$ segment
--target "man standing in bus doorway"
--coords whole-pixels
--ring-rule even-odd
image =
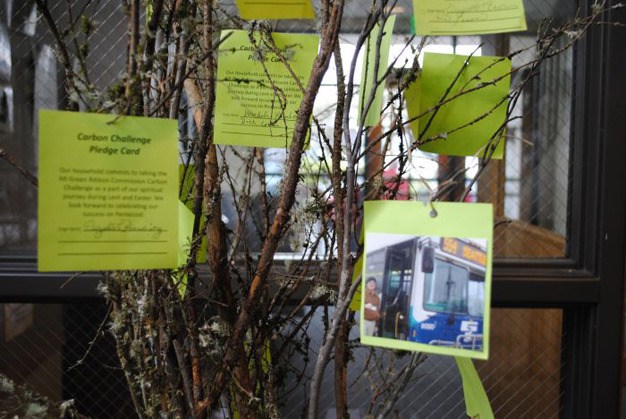
[[[365,302],[364,309],[364,331],[366,335],[372,336],[376,335],[377,329],[377,323],[381,316],[380,313],[380,307],[381,301],[376,292],[377,285],[375,277],[369,277],[366,282]]]

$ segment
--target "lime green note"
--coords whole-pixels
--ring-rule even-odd
[[[414,132],[416,139],[421,137],[422,144],[419,148],[424,151],[447,155],[464,156],[483,155],[488,147],[495,146],[492,158],[501,159],[504,153],[504,138],[502,126],[505,123],[510,85],[511,61],[506,58],[482,56],[465,57],[457,55],[426,53],[421,74],[419,108],[424,115],[419,120],[419,134]],[[409,118],[415,117],[409,108]],[[444,104],[436,109],[439,103]]]
[[[178,253],[177,264],[179,269],[181,269],[173,278],[178,289],[180,296],[183,297],[186,291],[187,283],[187,273],[182,270],[186,265],[189,256],[195,215],[180,201],[178,203]]]
[[[466,404],[467,415],[472,418],[487,419],[493,419],[494,415],[490,403],[480,379],[473,364],[471,358],[455,357],[455,359],[461,375],[464,395]]]
[[[178,224],[179,228],[178,241],[178,248],[177,263],[178,267],[186,265],[190,253],[192,234],[193,233],[194,215],[180,200],[178,203]]]
[[[502,33],[527,30],[523,0],[413,0],[416,34],[421,35],[458,35]]]
[[[179,181],[180,187],[179,196],[181,201],[192,214],[194,203],[195,192],[194,188],[195,172],[195,166],[190,164],[186,165],[181,164],[179,167]],[[202,234],[202,240],[195,260],[199,263],[207,262],[207,238],[206,234]],[[206,227],[206,217],[202,216],[200,222],[199,228],[202,232]],[[194,221],[192,218],[192,230]]]
[[[356,311],[360,310],[361,306],[361,302],[362,284],[358,286],[358,287],[350,303],[349,308],[352,311]],[[357,260],[354,267],[352,279],[352,283],[356,281],[361,277],[363,268],[363,261],[364,257],[362,254]]]
[[[280,51],[279,55],[275,54],[270,47],[271,43],[258,32],[253,33],[254,43],[252,43],[247,31],[236,30],[224,32],[219,50],[216,97],[215,132],[215,143],[222,144],[263,147],[287,147],[292,139],[296,117],[303,95],[300,85],[306,87],[318,48],[319,39],[317,35],[275,33],[271,35],[276,48]]]
[[[359,120],[365,126],[374,126],[379,123],[383,97],[384,85],[384,79],[377,87],[376,82],[381,79],[387,71],[389,54],[394,25],[395,25],[396,15],[392,15],[387,18],[383,28],[383,34],[380,36],[380,22],[373,28],[364,46],[363,61],[363,69],[361,79],[359,98]],[[372,91],[375,87],[374,97],[369,107],[368,106],[372,93]],[[375,75],[376,60],[378,54],[378,70]],[[380,49],[376,48],[380,37]],[[362,114],[367,110],[364,119]]]
[[[178,234],[177,205],[178,126],[176,120],[41,110],[39,117],[38,263],[39,271],[141,269],[174,268],[177,263]]]
[[[315,14],[310,0],[274,0],[270,1],[260,0],[236,0],[241,18],[248,20],[268,19],[272,20],[285,19],[315,19]]]
[[[362,282],[357,288],[350,303],[349,308],[352,311],[357,311],[361,309],[361,304]],[[361,254],[357,259],[353,268],[352,282],[353,283],[361,278],[363,267],[364,254]],[[358,244],[363,246],[364,240],[365,230],[362,223],[361,229],[359,235]]]
[[[482,359],[488,359],[492,252],[492,204],[478,204],[439,202],[428,205],[413,201],[369,201],[364,203],[364,222],[365,234],[361,312],[361,342],[368,345]]]

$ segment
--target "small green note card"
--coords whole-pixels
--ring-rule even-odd
[[[318,48],[319,40],[318,35],[281,33],[272,33],[272,40],[263,39],[261,33],[253,32],[253,43],[247,30],[224,31],[219,49],[217,79],[215,125],[215,144],[223,144],[245,146],[282,148],[288,146],[293,136],[295,121],[303,95],[297,80],[306,87]],[[273,46],[279,50],[279,55],[273,52]]]
[[[193,226],[195,217],[193,213],[194,201],[194,188],[195,166],[190,164],[186,165],[181,164],[179,167],[179,183],[181,187],[179,194],[181,202],[187,211],[180,210],[179,215],[181,218],[181,222],[188,220],[189,213],[191,217],[191,227],[184,226],[186,232],[184,236],[186,239],[187,235],[192,235]],[[203,234],[201,244],[196,256],[196,262],[201,263],[207,261],[207,238],[206,234]],[[199,228],[202,232],[206,227],[206,220],[203,215],[200,222]],[[185,256],[185,262],[187,260]]]
[[[364,229],[365,233],[360,314],[361,343],[383,347],[481,359],[488,359],[489,339],[493,221],[491,204],[477,204],[446,202],[436,202],[431,205],[413,201],[365,201],[364,206]]]
[[[522,0],[413,0],[415,23],[415,32],[419,35],[463,35],[501,33],[519,31],[525,31],[527,27],[524,8]]]
[[[507,58],[484,56],[473,56],[469,58],[465,56],[445,54],[425,53],[421,77],[409,87],[406,94],[409,119],[413,120],[416,116],[424,114],[410,125],[417,140],[420,136],[423,143],[419,148],[424,151],[446,155],[465,156],[482,155],[488,146],[492,145],[496,146],[492,159],[503,159],[505,138],[502,131],[490,141],[491,137],[500,130],[506,119],[510,81],[511,61]],[[414,99],[415,94],[419,94],[419,100]],[[436,109],[441,102],[445,104]]]
[[[241,18],[248,20],[268,19],[272,20],[287,19],[315,19],[315,14],[310,0],[274,0],[270,1],[264,0],[236,0]]]
[[[179,244],[178,229],[178,126],[175,120],[42,110],[39,115],[38,271],[72,271],[173,268],[177,266]]]
[[[178,268],[183,269],[186,264],[190,254],[192,236],[193,232],[194,218],[194,214],[189,210],[185,204],[179,201],[178,204],[178,236],[179,240],[178,255]],[[182,270],[177,275],[173,275],[173,279],[181,297],[184,297],[187,285],[187,274]]]

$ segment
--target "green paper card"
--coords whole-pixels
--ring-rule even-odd
[[[418,147],[422,150],[445,155],[464,156],[483,155],[491,137],[498,131],[506,119],[510,80],[511,63],[509,59],[497,57],[479,56],[468,57],[456,55],[429,53],[425,53],[420,85],[419,114],[426,113],[419,120],[419,133],[426,129],[421,138],[425,143]],[[491,143],[497,147],[491,158],[502,159],[504,152],[504,135],[499,132]],[[437,110],[433,107],[446,100],[448,100]],[[462,68],[462,72],[454,84],[450,87]],[[409,118],[415,118],[409,107]],[[419,138],[419,134],[414,131],[415,139]]]
[[[413,0],[416,34],[421,35],[456,35],[501,33],[526,30],[525,13],[522,0]]]
[[[38,259],[39,271],[150,269],[173,268],[177,266],[178,235],[177,205],[178,183],[178,125],[176,120],[41,110],[39,117]]]
[[[180,200],[178,203],[178,223],[179,229],[178,240],[178,244],[177,267],[185,266],[189,257],[194,221],[194,215]]]
[[[354,294],[349,306],[350,311],[356,311],[360,310],[361,306],[361,296],[362,284],[360,284]],[[352,279],[353,284],[356,281],[360,280],[362,274],[363,268],[363,261],[364,257],[362,254],[357,260],[354,267]]]
[[[216,97],[215,132],[215,143],[244,146],[284,148],[289,145],[293,136],[295,122],[303,95],[298,83],[281,59],[285,60],[303,87],[307,86],[313,63],[318,51],[319,37],[315,35],[276,33],[271,34],[274,43],[281,52],[281,57],[271,51],[266,40],[256,31],[252,35],[256,41],[252,44],[248,31],[235,30],[224,32],[219,50]]]
[[[186,264],[189,257],[190,246],[192,237],[194,220],[194,215],[185,205],[185,204],[179,201],[178,204],[178,258],[177,260],[178,268],[183,268]],[[183,297],[186,291],[187,283],[187,274],[182,271],[173,276],[181,298]]]
[[[179,180],[180,188],[179,195],[181,202],[192,216],[190,232],[191,235],[193,228],[194,219],[193,210],[195,189],[194,191],[195,171],[195,166],[191,164],[187,165],[179,164]],[[196,260],[199,264],[207,261],[207,238],[206,234],[202,234],[202,240],[196,256]],[[206,217],[202,216],[200,222],[199,228],[202,232],[206,227]]]
[[[310,0],[274,0],[270,1],[260,0],[236,0],[241,18],[248,20],[268,19],[272,20],[287,19],[315,19],[315,14]]]
[[[432,207],[416,201],[369,201],[364,203],[365,240],[361,310],[361,342],[368,345],[482,359],[488,359],[493,225],[491,204],[445,203],[434,203]],[[436,217],[431,216],[433,206],[436,211]]]
[[[385,23],[382,36],[380,36],[380,22],[373,28],[364,46],[363,69],[361,79],[359,98],[359,120],[365,126],[374,126],[379,123],[383,97],[384,86],[384,82],[377,86],[371,106],[368,108],[364,119],[363,114],[370,99],[372,92],[377,80],[382,78],[388,67],[388,60],[394,25],[395,25],[396,15],[390,15]],[[379,35],[381,40],[380,44],[378,68],[376,75],[375,71],[377,51],[377,46]]]

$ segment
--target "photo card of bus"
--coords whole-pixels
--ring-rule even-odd
[[[482,359],[488,359],[491,280],[492,209],[490,204],[435,203],[433,207],[418,202],[402,201],[372,201],[365,203],[364,226],[365,232],[361,314],[361,342],[368,345]]]

